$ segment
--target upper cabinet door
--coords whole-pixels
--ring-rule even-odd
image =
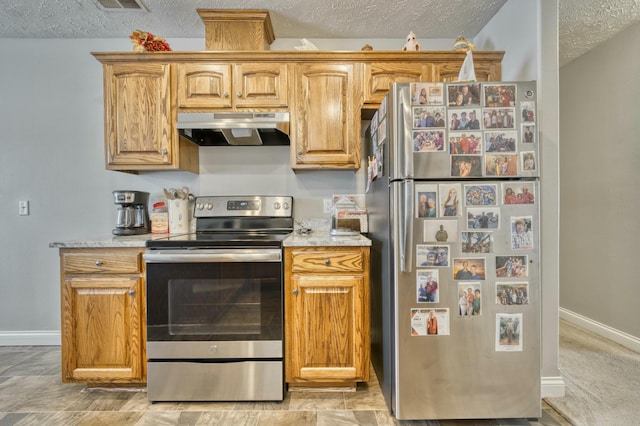
[[[270,107],[279,108],[288,106],[287,63],[245,63],[235,65],[233,82],[234,90],[234,100],[235,106],[239,108],[244,107],[253,108]]]
[[[474,57],[474,69],[477,81],[499,81],[501,78],[501,63],[497,61],[476,60]],[[433,81],[453,82],[457,81],[463,61],[450,61],[452,62],[436,64],[433,67]]]
[[[232,66],[228,64],[215,64],[186,63],[177,65],[177,70],[178,90],[177,95],[179,108],[232,108],[232,76],[231,72]]]
[[[300,64],[295,67],[295,105],[291,112],[292,116],[291,164],[293,169],[358,169],[360,165],[360,116],[361,94],[359,82],[359,74],[355,74],[355,64],[317,64]]]
[[[286,107],[288,102],[287,77],[287,64],[279,63],[208,64],[199,63],[186,63],[177,65],[178,95],[178,107],[186,109],[224,109],[249,108],[277,108]]]
[[[388,92],[394,82],[410,82],[429,81],[430,74],[429,67],[421,63],[409,62],[396,62],[392,63],[372,63],[364,65],[364,104],[379,104]]]
[[[172,140],[173,136],[171,98],[170,65],[153,63],[115,64],[105,66],[105,100],[106,138],[107,142],[106,157],[107,168],[119,170],[119,166],[132,164],[145,165],[170,165],[172,161]]]

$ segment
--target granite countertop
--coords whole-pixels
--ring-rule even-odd
[[[295,232],[287,236],[283,242],[284,247],[305,246],[371,246],[371,240],[368,238],[360,234],[353,236],[334,236],[330,235],[329,230],[314,229],[309,234],[299,234]]]
[[[360,234],[353,236],[334,236],[330,235],[330,228],[329,221],[325,219],[295,219],[294,232],[285,238],[282,244],[286,247],[299,246],[371,246],[371,240]],[[170,234],[154,234],[148,233],[146,234],[127,236],[121,236],[109,235],[100,237],[66,241],[59,241],[50,243],[48,247],[57,248],[106,248],[129,247],[144,247],[147,240],[166,238]]]
[[[145,234],[129,236],[115,236],[113,235],[75,240],[50,242],[49,247],[54,248],[107,248],[130,247],[145,247],[145,241],[157,238],[166,238],[167,234],[150,234]],[[297,246],[371,246],[371,240],[362,235],[350,236],[330,236],[329,230],[319,229],[314,229],[308,234],[299,234],[295,232],[286,237],[282,244],[286,247]]]
[[[117,236],[113,235],[77,240],[53,242],[49,244],[49,247],[56,248],[100,248],[123,247],[145,247],[145,241],[155,238],[166,238],[167,234],[154,234],[148,233],[146,234],[128,236]]]

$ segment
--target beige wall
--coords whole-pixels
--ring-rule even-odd
[[[640,264],[640,58],[637,53],[640,42],[640,23],[623,32],[563,67],[560,71],[561,192],[562,196],[561,225],[561,243],[560,304],[562,308],[640,339],[640,289],[638,272]]]

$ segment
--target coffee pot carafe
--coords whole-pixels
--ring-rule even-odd
[[[131,235],[144,234],[149,232],[149,221],[148,208],[149,192],[118,190],[113,192],[114,198],[114,203],[118,206],[117,213],[116,226],[112,232],[115,235]]]

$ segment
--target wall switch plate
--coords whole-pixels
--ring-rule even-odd
[[[19,200],[19,215],[23,216],[27,216],[30,214],[29,211],[29,201],[25,200],[21,200],[20,202]]]
[[[323,213],[328,214],[330,214],[332,211],[333,204],[332,203],[332,199],[323,199]]]

